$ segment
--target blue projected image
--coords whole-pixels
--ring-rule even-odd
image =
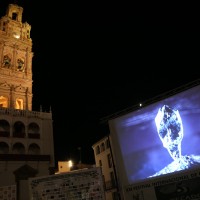
[[[200,92],[200,85],[194,87],[152,104],[117,118],[110,120],[109,124],[111,132],[111,136],[114,141],[114,152],[117,156],[116,164],[122,180],[126,182],[125,184],[131,184],[141,180],[149,179],[164,174],[173,173],[177,171],[186,170],[192,167],[196,168],[200,167]]]
[[[163,106],[163,107],[159,109],[158,113],[155,118],[155,121],[157,129],[158,134],[163,144],[163,148],[164,146],[168,151],[173,160],[173,162],[171,163],[163,169],[151,176],[150,177],[156,176],[173,172],[191,168],[198,166],[200,163],[200,156],[196,155],[182,155],[181,152],[181,144],[184,134],[181,116],[180,115],[178,110],[175,110],[166,105]]]

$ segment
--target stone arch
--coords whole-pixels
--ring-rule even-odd
[[[28,137],[31,138],[35,138],[39,139],[40,137],[40,129],[38,124],[34,122],[33,122],[29,124],[28,127]]]
[[[14,144],[12,148],[12,153],[17,154],[25,154],[25,148],[23,144],[19,142],[18,142]]]
[[[8,121],[4,120],[0,120],[0,137],[9,137],[10,135],[10,123],[9,125]]]
[[[13,126],[13,137],[22,138],[26,137],[25,136],[25,125],[20,121],[16,121]]]
[[[9,145],[5,142],[0,142],[0,154],[8,154],[9,152]]]
[[[40,155],[40,148],[38,144],[33,143],[29,145],[28,150],[28,154],[39,155]]]

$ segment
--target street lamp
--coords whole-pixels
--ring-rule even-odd
[[[69,160],[68,163],[69,171],[71,171],[71,166],[72,168],[73,164],[72,160]]]

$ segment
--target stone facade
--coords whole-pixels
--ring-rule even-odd
[[[79,170],[71,172],[63,173],[57,175],[41,177],[31,178],[29,179],[30,185],[29,183],[30,189],[30,199],[34,200],[43,199],[66,200],[68,199],[73,200],[105,200],[105,195],[103,185],[102,173],[101,168],[95,166],[94,168]]]

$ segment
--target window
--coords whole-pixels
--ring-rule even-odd
[[[2,107],[7,108],[8,106],[8,99],[6,97],[2,96],[0,96],[0,107]]]
[[[105,151],[105,144],[103,143],[101,143],[101,152]]]
[[[34,144],[30,144],[28,149],[28,153],[34,155],[40,155],[40,147],[36,144],[32,143]]]
[[[13,130],[13,137],[22,138],[26,137],[25,136],[25,125],[20,121],[18,121],[14,123]]]
[[[9,137],[10,135],[10,127],[9,123],[5,120],[0,120],[0,137]]]
[[[18,99],[20,98],[16,99],[16,103],[15,108],[17,109],[21,109],[22,111],[23,107],[23,99]]]
[[[38,125],[39,124],[37,124],[34,122],[33,122],[29,124],[28,127],[28,138],[37,139],[41,138],[40,137],[40,129]]]
[[[20,58],[17,59],[17,63],[18,67],[17,65],[17,71],[22,71],[23,73],[24,69],[24,60]]]
[[[116,187],[115,177],[113,172],[110,172],[110,179],[112,183],[113,188],[115,185]]]
[[[96,155],[100,154],[100,147],[98,145],[96,148]]]
[[[12,152],[15,154],[25,154],[25,148],[23,144],[18,142],[19,143],[15,143],[12,148]]]
[[[11,64],[11,59],[8,55],[4,55],[3,60],[3,67],[10,68]]]
[[[4,142],[0,142],[0,154],[8,154],[9,152],[9,148],[8,144]]]
[[[106,149],[110,148],[109,139],[107,139],[105,143],[106,145]]]
[[[16,20],[17,18],[17,13],[12,13],[12,20]]]
[[[109,168],[112,168],[112,159],[111,154],[109,154],[107,155],[108,163]]]
[[[99,166],[102,167],[102,162],[103,161],[99,160]]]

